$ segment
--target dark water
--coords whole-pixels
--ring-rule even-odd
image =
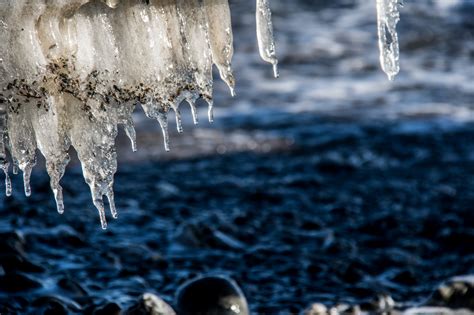
[[[217,84],[216,96],[220,109],[214,126],[187,127],[184,136],[173,136],[173,154],[164,156],[158,129],[145,120],[138,123],[140,152],[133,157],[120,146],[120,165],[115,187],[119,219],[109,222],[109,230],[102,231],[79,167],[72,164],[64,179],[66,213],[58,216],[45,172],[40,167],[32,177],[33,196],[28,199],[22,195],[20,178],[14,181],[15,192],[12,198],[0,198],[0,313],[41,313],[56,302],[72,313],[89,313],[112,301],[125,310],[144,292],[154,292],[172,304],[178,285],[202,273],[228,275],[239,283],[247,297],[252,311],[257,314],[298,313],[314,302],[332,305],[339,302],[366,305],[384,293],[407,306],[425,303],[438,284],[456,275],[474,274],[474,148],[473,23],[473,7],[469,1],[450,6],[448,1],[406,2],[401,24],[402,72],[395,82],[389,85],[378,67],[373,13],[368,6],[349,1],[289,2],[275,1],[275,24],[278,32],[283,79],[271,81],[271,69],[256,62],[251,7],[234,0],[236,32],[236,69],[240,86],[236,99],[227,98],[223,85]]]

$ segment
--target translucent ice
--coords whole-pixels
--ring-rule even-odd
[[[403,5],[402,0],[376,0],[377,8],[377,12],[378,34],[379,38],[380,60],[382,69],[387,75],[390,80],[393,80],[399,71],[399,45],[396,27],[400,19],[399,6]]]
[[[273,26],[271,17],[271,13],[269,5],[269,0],[257,0],[256,5],[256,15],[257,35],[260,54],[263,60],[272,64],[274,72],[274,76],[277,77],[279,76],[278,69],[278,61],[276,57],[276,53],[273,32]]]
[[[200,97],[207,102],[209,121],[213,120],[213,88],[212,65],[216,66],[233,94],[235,84],[231,66],[233,51],[233,41],[229,0],[4,0],[0,3],[0,111],[0,167],[5,174],[6,194],[11,195],[11,184],[8,174],[10,163],[15,173],[18,167],[23,173],[25,194],[30,196],[31,190],[29,182],[32,169],[36,163],[36,151],[41,152],[45,158],[51,186],[59,214],[64,212],[63,193],[60,182],[69,161],[68,150],[74,146],[81,163],[84,177],[90,188],[93,202],[99,213],[102,227],[107,228],[105,197],[113,219],[117,217],[113,191],[114,176],[117,169],[115,142],[119,127],[123,127],[131,142],[133,151],[137,150],[132,113],[139,104],[148,117],[157,120],[163,131],[165,149],[170,150],[168,130],[168,111],[175,111],[177,130],[183,132],[179,107],[182,102],[187,102],[191,108],[194,123],[198,122],[196,102]],[[263,50],[262,57],[276,65],[270,15],[267,1],[258,2],[258,41]]]
[[[198,123],[197,101],[200,97],[208,103],[208,119],[213,120],[213,88],[212,65],[216,66],[223,81],[227,83],[233,96],[235,83],[232,70],[233,44],[231,17],[228,0],[1,0],[0,6],[0,167],[5,175],[5,190],[7,195],[11,195],[11,185],[8,173],[11,164],[14,175],[20,169],[23,174],[25,195],[31,195],[30,176],[35,163],[37,150],[45,157],[47,170],[59,214],[64,212],[63,194],[60,182],[69,161],[68,150],[74,146],[80,160],[85,180],[89,186],[94,204],[98,210],[103,228],[107,227],[105,203],[106,198],[112,218],[117,217],[113,191],[114,176],[117,169],[115,142],[119,126],[124,129],[131,142],[132,150],[137,150],[132,114],[138,104],[148,117],[157,120],[162,129],[165,149],[170,150],[168,112],[174,110],[178,132],[183,131],[179,106],[184,102],[190,105],[194,123]],[[399,53],[396,26],[399,19],[398,7],[401,0],[376,0],[377,8],[382,68],[391,79],[399,72]],[[278,76],[277,60],[269,0],[256,0],[257,41],[261,58],[273,65],[274,75]]]

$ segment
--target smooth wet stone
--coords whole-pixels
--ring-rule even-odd
[[[431,297],[427,305],[443,306],[448,307],[452,309],[468,309],[474,312],[474,275],[468,275],[462,276],[454,277],[445,282],[438,287]]]
[[[247,300],[236,282],[229,278],[218,276],[207,276],[198,278],[190,281],[181,286],[178,291],[176,299],[176,304],[178,315],[210,314],[219,315],[234,315],[236,314],[245,315],[249,314]]]
[[[125,313],[127,315],[176,315],[176,314],[172,307],[159,297],[154,294],[150,293],[144,293],[139,299],[136,304],[129,308]]]
[[[0,291],[7,292],[12,292],[10,293],[17,292],[26,291],[36,289],[42,287],[42,284],[26,275],[17,273],[11,273],[0,276]]]

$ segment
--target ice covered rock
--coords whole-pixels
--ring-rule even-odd
[[[99,211],[102,227],[107,227],[104,197],[108,199],[112,217],[117,218],[113,190],[114,175],[117,169],[115,142],[119,126],[124,128],[132,143],[132,149],[136,150],[135,132],[131,115],[137,105],[141,106],[148,117],[157,120],[161,126],[166,150],[170,150],[167,113],[171,110],[176,111],[177,131],[182,131],[179,107],[183,101],[191,106],[194,122],[198,123],[196,101],[202,97],[209,105],[209,121],[213,120],[213,88],[212,65],[216,65],[222,78],[233,92],[235,83],[232,71],[233,41],[230,10],[228,0],[53,0],[5,0],[0,3],[0,127],[0,167],[5,174],[6,194],[11,195],[11,186],[8,171],[11,164],[23,172],[25,193],[28,197],[31,193],[29,179],[36,160],[37,149],[44,155],[51,185],[59,214],[64,212],[63,194],[60,182],[69,161],[68,152],[71,146],[76,150],[82,165],[84,177],[90,188],[94,204]],[[274,46],[268,1],[258,0],[259,42],[264,59],[275,64]]]
[[[168,130],[168,112],[175,111],[177,131],[182,132],[180,106],[185,101],[191,107],[194,123],[198,123],[196,101],[200,98],[207,102],[209,122],[213,120],[213,83],[212,66],[216,66],[233,95],[235,82],[232,70],[233,40],[229,0],[4,0],[0,2],[0,111],[0,168],[4,171],[6,195],[12,195],[9,171],[11,165],[15,174],[19,168],[23,174],[25,195],[31,195],[30,178],[38,149],[45,158],[47,170],[59,213],[64,213],[63,193],[60,182],[69,161],[68,151],[74,146],[81,163],[85,180],[90,188],[93,202],[99,212],[102,228],[107,228],[104,196],[107,200],[113,219],[118,216],[114,201],[113,183],[117,167],[115,141],[120,126],[130,138],[133,151],[137,150],[132,115],[138,104],[148,117],[157,120],[162,129],[165,149],[170,150]],[[395,28],[399,18],[398,6],[401,0],[376,0],[377,8],[382,68],[391,79],[398,73],[398,42]],[[275,77],[279,75],[269,0],[256,0],[257,42],[262,59],[273,65]]]

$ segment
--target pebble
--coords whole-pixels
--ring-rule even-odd
[[[73,301],[57,296],[44,296],[37,298],[32,302],[31,306],[35,310],[35,314],[68,314],[71,312],[76,312],[76,313],[81,311],[81,307]]]
[[[36,289],[43,286],[37,281],[23,274],[17,273],[8,273],[0,276],[0,291],[8,292],[12,293]]]
[[[427,304],[427,305],[442,306],[454,309],[468,309],[474,312],[474,275],[470,275],[466,276],[459,276],[451,278],[439,286],[433,294]]]
[[[144,293],[139,299],[136,304],[129,308],[125,313],[125,315],[176,315],[176,314],[172,307],[166,303],[166,302],[156,295],[152,293]]]
[[[179,245],[185,248],[205,248],[224,249],[243,250],[246,245],[241,242],[228,233],[211,227],[204,223],[201,222],[185,223],[179,227],[175,235],[175,239]]]
[[[117,304],[113,302],[110,302],[105,305],[94,310],[92,314],[95,315],[120,315],[122,310],[120,306]]]
[[[194,279],[182,285],[178,290],[176,301],[177,311],[179,315],[211,314],[228,315],[248,315],[249,311],[247,301],[241,290],[235,281],[226,277],[216,276],[206,276]]]

